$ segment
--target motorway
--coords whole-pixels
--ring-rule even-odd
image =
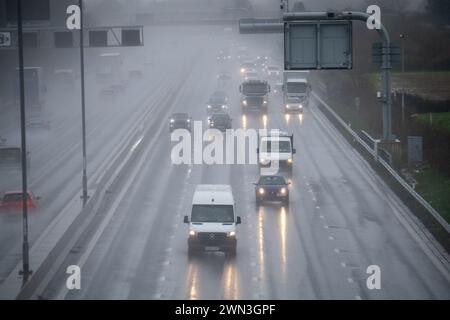
[[[101,103],[98,110],[90,110],[89,173],[96,178],[103,163],[113,152],[116,144],[136,122],[142,112],[150,112],[138,155],[125,170],[120,182],[110,191],[99,222],[81,237],[45,286],[33,295],[47,299],[450,299],[450,264],[434,250],[434,243],[425,238],[412,213],[341,136],[321,113],[315,100],[302,114],[286,117],[282,112],[281,96],[273,94],[267,116],[249,115],[244,122],[240,109],[238,88],[240,79],[237,60],[227,65],[218,64],[214,57],[227,41],[221,38],[220,27],[173,29],[171,33],[179,36],[172,42],[165,43],[170,54],[160,56],[152,76],[123,94],[113,104]],[[256,165],[173,165],[170,158],[172,145],[168,128],[168,118],[172,112],[188,112],[194,120],[206,120],[205,102],[216,87],[216,75],[224,69],[234,76],[228,89],[230,100],[230,113],[234,121],[234,128],[276,128],[294,133],[295,155],[289,208],[272,203],[256,209],[253,184],[260,174]],[[220,253],[210,253],[187,259],[187,227],[182,220],[189,211],[195,186],[201,183],[231,184],[239,214],[244,222],[238,228],[237,258],[229,258]],[[74,158],[79,156],[78,126],[73,124],[74,135],[57,138],[59,144],[47,143],[47,149],[32,151],[41,155],[42,166],[32,183],[47,201],[30,221],[34,239],[71,197],[79,195],[80,167]],[[0,239],[1,269],[6,273],[17,262],[20,251],[20,221],[15,217],[2,218]],[[65,286],[66,267],[73,264],[79,265],[82,271],[81,290],[68,291]],[[375,264],[381,268],[381,290],[368,290],[366,268]],[[270,40],[257,49],[271,52]],[[74,150],[60,153],[61,145]],[[90,179],[90,189],[95,189],[95,178]],[[51,183],[38,183],[53,175]],[[57,200],[48,198],[53,194],[58,194]]]

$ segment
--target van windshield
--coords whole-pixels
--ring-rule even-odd
[[[201,222],[230,223],[234,222],[234,214],[232,205],[193,205],[191,217],[191,222]]]
[[[276,142],[268,140],[263,140],[260,147],[261,151],[261,152],[268,153],[290,153],[291,151],[291,143],[289,140],[285,141],[276,141]]]

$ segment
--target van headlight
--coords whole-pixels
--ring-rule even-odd
[[[290,158],[286,161],[290,164],[292,164],[293,161],[292,158]]]
[[[211,107],[211,105],[207,105],[207,108],[210,109]]]
[[[226,105],[223,105],[221,106],[223,110],[224,109],[226,108]]]
[[[264,99],[263,104],[267,104],[267,101],[265,100]]]
[[[286,194],[287,191],[286,188],[282,188],[280,192],[282,193],[280,194],[284,194],[282,195]]]
[[[231,231],[227,233],[228,237],[235,237],[236,233],[235,231]]]
[[[259,190],[258,191],[260,195],[263,195],[265,192],[264,188],[259,188]]]
[[[245,71],[245,68],[241,68],[240,71],[242,73],[246,72]]]
[[[170,119],[170,123],[174,123],[176,121],[174,119]]]
[[[190,230],[189,232],[189,236],[193,236],[192,237],[196,236],[196,232],[194,230]]]
[[[248,103],[247,100],[243,100],[243,102],[242,102],[244,106],[247,106]]]

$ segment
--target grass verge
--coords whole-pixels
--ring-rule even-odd
[[[450,112],[444,112],[440,113],[431,113],[431,115],[428,113],[423,113],[418,115],[417,117],[417,121],[427,124],[431,124],[434,127],[438,129],[446,130],[446,131],[450,132]]]
[[[429,166],[426,166],[414,172],[414,177],[418,183],[416,190],[434,208],[448,222],[450,222],[450,179]]]

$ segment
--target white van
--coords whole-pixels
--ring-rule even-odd
[[[296,150],[293,146],[293,134],[277,130],[268,130],[267,132],[258,136],[259,142],[257,152],[259,160],[259,167],[270,167],[272,161],[278,161],[278,165],[276,169],[287,171],[288,173],[292,173],[293,163],[293,156],[296,152]]]
[[[198,185],[194,193],[192,209],[190,216],[184,216],[184,223],[189,224],[188,248],[188,254],[191,255],[200,251],[222,251],[231,256],[235,256],[237,243],[236,232],[236,226],[241,223],[241,218],[236,216],[232,190],[230,185]]]

